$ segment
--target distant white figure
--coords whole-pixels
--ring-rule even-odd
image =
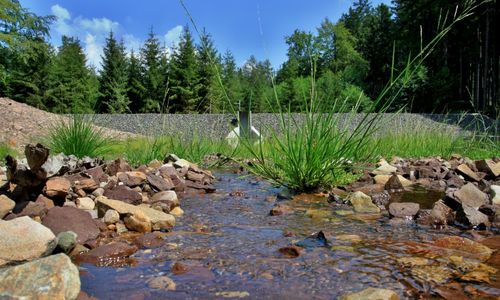
[[[228,143],[232,148],[236,148],[238,146],[241,134],[241,130],[239,125],[238,127],[238,120],[235,118],[233,118],[230,123],[233,128],[230,132],[226,137],[226,140]],[[250,127],[249,134],[251,138],[257,138],[256,145],[260,140],[260,133],[254,126],[250,125]]]

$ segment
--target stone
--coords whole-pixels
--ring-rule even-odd
[[[133,187],[138,186],[146,182],[147,178],[145,173],[137,171],[129,171],[127,172],[121,172],[117,173],[118,180],[122,182],[126,185],[130,187]]]
[[[340,297],[340,300],[364,300],[368,299],[373,300],[399,300],[400,298],[397,293],[393,291],[388,289],[376,288],[370,287],[359,292],[347,294]]]
[[[172,291],[176,290],[176,285],[174,281],[168,277],[166,276],[161,276],[157,277],[154,277],[147,280],[146,283],[150,289],[156,289],[168,291]]]
[[[475,181],[477,182],[481,180],[481,178],[472,170],[470,168],[467,164],[460,164],[456,169],[456,170],[467,178],[473,181]]]
[[[285,215],[291,213],[292,211],[291,207],[290,207],[287,205],[279,203],[278,203],[274,205],[270,212],[270,215],[273,216]]]
[[[68,196],[71,185],[70,181],[68,179],[61,177],[54,177],[52,178],[51,178],[47,181],[44,190],[44,194],[48,197],[52,198],[51,197],[63,199],[67,196]]]
[[[191,164],[190,162],[184,159],[179,159],[175,161],[174,160],[173,166],[176,168],[189,168]]]
[[[103,216],[105,212],[109,209],[113,209],[117,211],[120,215],[133,214],[138,211],[142,211],[151,221],[153,225],[153,229],[157,228],[164,229],[168,227],[172,228],[175,224],[175,217],[173,216],[151,208],[143,206],[136,206],[125,203],[121,201],[110,199],[103,196],[96,198],[99,216]]]
[[[62,232],[57,235],[57,248],[61,250],[63,252],[68,254],[69,253],[74,249],[77,243],[77,235],[75,232],[69,231],[65,231],[67,232]]]
[[[434,203],[432,210],[430,214],[430,217],[434,225],[444,225],[449,224],[453,222],[453,210],[445,204],[443,200],[438,200],[438,201]]]
[[[50,209],[54,207],[55,206],[53,201],[50,199],[41,194],[37,197],[35,203],[41,203],[48,209]]]
[[[102,196],[104,193],[104,189],[100,187],[96,189],[92,192],[92,194],[95,198],[96,197]]]
[[[141,249],[149,249],[158,248],[166,244],[165,240],[161,237],[161,235],[154,232],[150,232],[152,233],[146,233],[142,235],[140,235],[132,241],[135,245]]]
[[[169,213],[174,216],[177,217],[183,216],[184,212],[179,206],[176,207],[174,207]]]
[[[164,191],[157,193],[152,196],[151,199],[152,202],[163,201],[168,201],[172,202],[176,204],[175,206],[179,206],[180,204],[177,195],[175,191]]]
[[[42,224],[50,229],[55,234],[67,231],[73,231],[78,235],[77,239],[78,243],[83,244],[87,241],[97,238],[100,232],[99,229],[89,213],[74,207],[54,207],[48,211],[47,215],[42,220]]]
[[[495,163],[493,160],[487,159],[483,160],[479,160],[475,162],[475,164],[478,170],[486,173],[491,176],[496,177],[500,176],[500,163]]]
[[[374,175],[390,175],[397,171],[397,168],[387,163],[381,165],[370,173],[372,173]]]
[[[150,185],[151,186],[158,191],[166,191],[171,190],[175,188],[175,186],[170,177],[163,178],[163,177],[152,174],[147,174],[147,180]]]
[[[127,229],[138,232],[142,233],[151,232],[152,230],[151,220],[142,212],[138,211],[124,218],[124,223],[127,228]]]
[[[26,145],[24,153],[27,160],[28,165],[31,171],[36,173],[42,166],[46,161],[48,159],[50,150],[41,144],[37,143],[39,144],[34,145],[30,144]]]
[[[389,205],[389,213],[394,217],[406,219],[413,219],[417,214],[421,206],[417,203],[404,202],[398,203],[399,202],[394,202]]]
[[[28,203],[18,215],[17,214],[18,217],[23,216],[35,217],[37,216],[41,218],[45,216],[48,211],[48,209],[45,205],[45,203],[35,202],[28,202]]]
[[[434,241],[433,246],[443,249],[442,254],[448,257],[453,255],[457,256],[461,256],[465,258],[469,258],[476,259],[482,262],[486,261],[490,258],[493,253],[493,250],[486,246],[478,242],[465,238],[457,236],[447,236]]]
[[[380,184],[385,185],[389,180],[392,176],[393,175],[376,175],[373,179],[375,184]],[[412,185],[412,182],[400,175],[397,175],[398,178],[400,183],[405,187]]]
[[[124,242],[112,242],[93,249],[87,252],[79,254],[74,259],[79,263],[88,263],[93,264],[99,266],[118,266],[122,264],[124,259],[137,252],[138,248],[134,245],[130,245]]]
[[[488,216],[479,211],[475,208],[471,207],[467,205],[462,205],[456,212],[456,221],[468,227],[489,226],[490,224]]]
[[[132,171],[132,169],[128,163],[124,160],[120,158],[110,163],[106,166],[105,171],[109,176],[113,176],[117,174],[119,172],[123,172]]]
[[[106,211],[103,217],[103,222],[106,224],[113,224],[117,223],[120,219],[120,215],[119,214],[116,210],[112,209],[110,209]]]
[[[95,180],[91,178],[81,178],[73,183],[75,189],[78,190],[82,190],[87,192],[91,192],[98,188],[99,187],[99,183]]]
[[[65,254],[57,254],[20,265],[0,270],[0,299],[76,299],[80,291],[80,278],[78,269]]]
[[[353,205],[354,209],[355,212],[362,213],[380,213],[380,208],[378,207],[372,202],[371,197],[363,193],[358,191],[353,193],[348,197],[348,201]]]
[[[384,186],[385,190],[394,191],[399,191],[404,189],[404,188],[402,184],[397,175],[392,175],[389,179],[385,184]]]
[[[496,185],[492,185],[490,186],[491,196],[491,200],[492,204],[496,205],[500,205],[500,186]]]
[[[115,186],[110,189],[105,189],[103,196],[107,197],[108,198],[122,201],[126,203],[131,204],[137,205],[141,203],[142,203],[142,195],[139,193],[133,190],[129,187],[124,185],[119,185]]]
[[[5,195],[0,195],[0,219],[1,219],[11,212],[12,209],[14,208],[16,203]]]
[[[462,187],[457,191],[454,192],[453,195],[462,205],[466,205],[477,209],[481,206],[489,203],[487,194],[478,189],[473,183],[468,183]]]
[[[7,221],[0,221],[0,266],[11,263],[17,263],[35,259],[52,253],[57,244],[56,237],[50,229],[31,219],[30,217],[26,216]]]
[[[93,210],[95,206],[95,201],[88,197],[83,197],[81,198],[77,198],[76,201],[76,205],[79,209],[88,210]]]

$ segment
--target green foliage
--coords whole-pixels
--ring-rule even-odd
[[[15,150],[5,143],[1,142],[0,143],[0,165],[4,165],[5,161],[4,158],[8,155],[14,156],[14,157],[18,155],[18,154]]]
[[[165,54],[157,37],[151,29],[147,40],[141,50],[140,56],[142,72],[141,82],[143,89],[141,100],[140,111],[143,112],[160,112],[164,102],[167,88],[166,85],[165,70],[163,70],[160,61]]]
[[[105,134],[101,129],[97,128],[87,119],[80,115],[75,115],[69,120],[62,119],[59,123],[50,129],[46,139],[50,149],[55,153],[63,153],[67,155],[74,155],[79,158],[86,156],[93,157],[98,157],[103,155],[108,151],[110,143],[110,138],[105,136]]]
[[[129,111],[129,102],[127,91],[128,80],[127,67],[127,63],[125,49],[123,42],[118,43],[114,37],[113,32],[111,32],[106,40],[106,44],[104,48],[104,54],[102,58],[102,68],[99,79],[99,89],[100,95],[97,109],[99,112],[120,113],[125,113]]]
[[[145,91],[145,89],[142,83],[142,72],[140,62],[133,51],[131,51],[127,72],[127,77],[128,87],[127,96],[130,101],[129,105],[131,113],[137,113],[141,111],[142,105],[142,96]]]

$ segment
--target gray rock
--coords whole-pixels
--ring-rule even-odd
[[[1,219],[11,211],[15,206],[15,202],[6,196],[4,195],[0,195],[0,219]]]
[[[433,206],[430,216],[434,225],[445,225],[451,223],[453,220],[453,213],[452,209],[445,204],[443,200],[438,200]]]
[[[364,300],[368,299],[373,300],[398,300],[401,298],[393,291],[388,289],[374,288],[368,288],[356,293],[347,294],[340,297],[341,300]]]
[[[482,213],[476,209],[472,207],[466,205],[462,205],[460,209],[457,210],[456,215],[456,221],[470,228],[480,226],[489,226],[490,224],[488,216]]]
[[[163,191],[158,193],[157,193],[152,196],[151,199],[152,202],[163,201],[167,201],[172,202],[177,204],[177,206],[180,204],[176,193],[175,191]]]
[[[98,188],[92,192],[92,195],[96,197],[102,196],[104,193],[104,189],[101,187]]]
[[[184,159],[179,159],[175,161],[173,165],[175,166],[173,167],[180,168],[190,168],[188,167],[192,164],[190,162]]]
[[[472,170],[471,170],[467,164],[461,164],[455,169],[459,172],[471,180],[476,182],[480,181],[481,178]]]
[[[78,269],[64,253],[43,258],[20,265],[0,270],[0,299],[67,299],[69,300],[76,299],[80,291],[80,279]]]
[[[377,175],[390,175],[398,170],[397,169],[397,168],[387,163],[386,163],[384,164],[383,164],[374,170],[373,169],[372,174]]]
[[[412,219],[418,212],[421,206],[417,203],[413,203],[405,202],[400,203],[394,202],[389,205],[389,212],[393,217],[407,219]]]
[[[76,198],[76,205],[79,209],[88,210],[93,210],[95,206],[95,203],[91,198],[87,197]]]
[[[77,235],[75,232],[71,231],[65,231],[67,232],[62,232],[57,235],[57,247],[65,253],[70,253],[72,249],[73,250],[77,243]]]
[[[500,186],[496,185],[491,185],[490,188],[491,192],[492,204],[496,205],[500,205]]]
[[[107,224],[107,225],[116,223],[120,220],[120,216],[118,212],[117,211],[113,209],[110,209],[106,211],[103,218],[103,222]]]
[[[26,216],[7,221],[0,221],[0,266],[9,263],[16,263],[35,259],[48,254],[52,253],[57,244],[56,238],[50,229],[46,227]]]
[[[157,289],[167,291],[172,291],[176,290],[176,285],[174,281],[170,278],[166,276],[158,276],[160,277],[155,277],[151,278],[146,282],[149,288],[153,289]]]
[[[477,209],[481,206],[489,203],[487,194],[484,193],[480,190],[472,183],[468,183],[462,187],[457,191],[453,193],[454,198],[458,200],[461,204],[469,206]]]

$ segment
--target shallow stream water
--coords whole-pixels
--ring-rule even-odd
[[[249,176],[243,176],[227,171],[216,172],[216,193],[204,195],[187,195],[181,199],[181,206],[185,213],[178,221],[174,231],[164,235],[165,244],[159,248],[139,250],[133,257],[136,262],[132,267],[98,267],[87,264],[81,265],[82,290],[91,296],[101,299],[221,299],[230,297],[252,299],[334,299],[346,293],[358,291],[368,287],[380,287],[394,290],[402,299],[429,298],[433,284],[413,276],[396,262],[399,257],[423,255],[414,249],[413,245],[452,235],[459,235],[471,238],[470,232],[464,232],[452,227],[442,230],[423,229],[413,225],[389,226],[387,215],[377,216],[350,214],[339,212],[322,197],[304,194],[285,203],[294,209],[290,214],[270,217],[269,212],[275,203],[272,197],[279,191],[268,183]],[[319,231],[324,231],[329,243],[326,247],[305,248],[296,259],[288,257],[278,252],[280,248],[289,246]],[[149,288],[147,282],[151,277],[167,275],[176,283],[175,291]],[[495,299],[494,295],[500,295],[500,287],[495,276],[490,284],[467,284],[486,294],[485,299]],[[345,235],[359,235],[359,240]]]

